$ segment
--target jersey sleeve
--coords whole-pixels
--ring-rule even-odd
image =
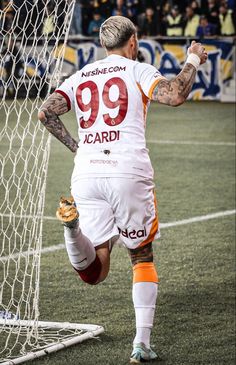
[[[149,64],[143,63],[137,63],[134,70],[136,82],[137,82],[145,95],[150,99],[152,99],[152,94],[154,89],[162,79],[166,80],[166,79],[158,70],[158,69],[153,66]]]
[[[60,94],[65,98],[67,102],[68,110],[70,110],[74,104],[74,98],[73,85],[74,75],[73,75],[68,78],[64,80],[64,82],[54,91]]]

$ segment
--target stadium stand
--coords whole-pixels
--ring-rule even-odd
[[[80,34],[86,36],[92,35],[89,29],[89,24],[94,21],[93,17],[94,13],[101,15],[101,20],[113,15],[123,15],[129,17],[137,26],[140,37],[144,36],[165,36],[188,35],[188,27],[194,24],[191,28],[191,36],[195,36],[199,25],[200,16],[205,15],[209,23],[214,25],[216,35],[235,35],[236,21],[235,0],[196,0],[192,1],[152,0],[76,0],[70,33],[74,35]],[[0,9],[2,14],[6,12],[7,16],[0,15],[0,25],[5,31],[9,30],[14,22],[14,15],[17,8],[21,7],[18,32],[20,36],[22,29],[20,26],[20,21],[24,22],[30,9],[36,1],[39,12],[45,5],[45,0],[29,0],[22,5],[21,0],[0,0]],[[48,6],[48,16],[45,20],[43,28],[38,27],[38,32],[48,32],[53,26],[56,28],[58,24],[51,24],[50,19],[50,11],[54,6],[54,0],[51,0]],[[58,22],[63,22],[64,8],[67,6],[66,1],[62,1],[58,11]],[[28,36],[32,30],[31,27],[34,22],[30,22],[26,31]],[[154,21],[156,22],[156,27],[152,26]],[[34,7],[36,21],[36,7]],[[175,8],[177,12],[173,11]]]

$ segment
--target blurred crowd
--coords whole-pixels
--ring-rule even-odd
[[[135,0],[76,0],[70,30],[70,35],[79,35],[97,37],[99,33],[99,29],[103,21],[111,15],[121,15],[129,17],[135,24],[140,38],[162,36],[176,37],[183,36],[187,36],[192,37],[197,36],[201,37],[218,36],[230,36],[235,35],[236,23],[236,0]],[[23,32],[29,37],[36,29],[39,34],[48,34],[52,33],[60,35],[60,29],[62,24],[65,20],[66,12],[70,2],[65,0],[0,0],[0,25],[3,31],[7,32],[14,26],[14,32],[20,35]]]
[[[139,37],[162,36],[197,36],[201,37],[208,36],[222,35],[226,36],[235,35],[236,23],[235,0],[174,0],[97,0],[93,1],[81,0],[77,0],[75,6],[71,27],[71,34],[80,34],[92,36],[98,36],[100,25],[106,18],[112,15],[121,15],[129,17],[137,27]]]

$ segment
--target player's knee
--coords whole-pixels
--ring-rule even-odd
[[[129,252],[131,259],[131,260],[133,267],[133,283],[144,282],[151,282],[158,283],[158,275],[155,266],[153,262],[153,255],[152,242],[142,247],[139,247],[135,249],[130,249]]]
[[[94,261],[85,269],[83,270],[79,270],[75,269],[76,271],[79,275],[82,280],[86,283],[91,285],[95,285],[101,282],[100,275],[101,277],[102,268],[102,264],[97,254],[96,257]]]
[[[144,262],[153,262],[153,255],[152,242],[151,242],[146,245],[141,247],[137,247],[136,249],[129,249],[129,253],[131,260],[133,266],[139,263]]]

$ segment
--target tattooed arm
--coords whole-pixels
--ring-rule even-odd
[[[65,127],[61,120],[60,120],[59,116],[68,112],[68,108],[66,99],[58,93],[54,92],[54,93],[50,95],[48,99],[43,103],[38,114],[38,118],[51,134],[52,134],[61,142],[68,148],[73,152],[76,152],[78,146],[76,141],[72,137]]]
[[[152,99],[164,104],[172,106],[177,106],[182,104],[187,98],[192,88],[193,84],[195,80],[197,69],[196,65],[193,64],[198,62],[196,60],[193,62],[188,62],[188,57],[186,63],[182,70],[176,77],[171,80],[161,80],[158,84],[153,90]],[[193,54],[197,58],[199,62],[197,66],[206,62],[207,58],[207,54],[203,46],[199,43],[193,41],[188,51],[189,55]]]
[[[196,73],[196,69],[192,64],[187,63],[182,70],[174,79],[170,80],[161,80],[155,88],[154,88],[152,96],[152,100],[156,100],[160,103],[172,106],[177,106],[182,104],[187,98],[192,88],[193,84],[195,80]]]

